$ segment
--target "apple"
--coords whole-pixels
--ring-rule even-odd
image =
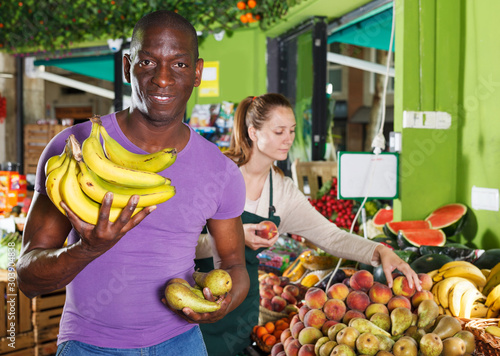
[[[278,233],[278,229],[276,225],[272,222],[270,221],[264,221],[258,224],[259,228],[259,229],[255,231],[256,235],[266,239],[271,239],[277,235]]]

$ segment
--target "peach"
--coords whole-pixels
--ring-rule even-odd
[[[287,301],[281,297],[279,296],[275,296],[271,299],[271,303],[274,311],[279,312],[283,311],[287,304]]]
[[[282,352],[280,352],[275,356],[287,356],[285,351],[280,351]]]
[[[288,344],[285,348],[285,352],[287,356],[298,356],[298,353],[301,347],[299,340],[295,339],[289,343]]]
[[[391,322],[390,315],[386,313],[374,313],[369,319],[372,323],[384,330],[388,332],[390,332],[391,328]]]
[[[295,314],[297,315],[294,315],[290,321],[289,326],[290,330],[296,322],[301,321],[303,321],[299,318],[299,314]]]
[[[354,273],[350,278],[350,287],[354,290],[360,290],[366,292],[373,286],[374,280],[372,273],[366,270],[359,270]]]
[[[299,332],[298,339],[301,345],[310,344],[315,344],[317,340],[319,340],[322,336],[323,338],[323,333],[318,328],[312,327],[305,327]]]
[[[280,286],[284,288],[284,287],[290,283],[289,277],[283,276],[279,276],[280,282]]]
[[[286,351],[288,344],[295,340],[295,338],[294,337],[290,335],[283,343],[285,351]]]
[[[275,295],[281,295],[283,291],[283,287],[279,285],[273,285],[273,291]]]
[[[393,297],[393,293],[391,289],[387,285],[380,283],[374,283],[373,285],[368,292],[368,294],[372,303],[376,303],[387,304],[389,300]]]
[[[346,304],[342,301],[343,300],[333,298],[327,300],[323,307],[323,311],[326,316],[329,320],[340,321],[344,316],[347,310]]]
[[[292,336],[290,328],[285,328],[280,335],[280,340],[284,345],[285,340],[291,336]]]
[[[271,350],[271,356],[277,356],[280,352],[284,351],[284,346],[281,342],[274,344]]]
[[[279,285],[281,284],[281,280],[280,280],[279,276],[270,274],[266,278],[265,276],[264,283],[267,285]]]
[[[354,318],[361,318],[366,319],[366,318],[365,314],[357,310],[347,310],[347,311],[342,319],[342,323],[348,325],[349,321]]]
[[[283,291],[289,292],[289,293],[295,297],[299,296],[300,290],[296,285],[290,284],[286,284],[288,285],[284,286]]]
[[[320,309],[312,309],[306,313],[304,317],[304,325],[307,327],[313,327],[319,329],[321,329],[324,323],[326,322],[327,318],[324,312]],[[303,344],[302,341],[301,344]]]
[[[366,318],[368,319],[373,315],[376,313],[382,313],[389,314],[389,312],[387,307],[385,304],[377,303],[372,303],[366,308],[365,313]]]
[[[342,283],[335,283],[328,288],[327,293],[327,297],[333,299],[338,299],[344,301],[349,293],[349,289],[348,286]]]
[[[287,291],[283,291],[280,296],[288,302],[288,304],[293,304],[294,306],[297,302],[296,298],[291,293]]]
[[[296,339],[298,339],[299,332],[304,328],[305,328],[305,324],[303,322],[299,321],[293,325],[291,329],[292,337]]]
[[[332,320],[327,320],[323,325],[321,329],[323,334],[326,336],[327,334],[328,336],[328,331],[330,327],[339,323],[338,321]]]
[[[315,356],[314,344],[304,344],[300,349],[298,355],[299,356]]]
[[[429,299],[433,300],[435,298],[430,290],[423,289],[420,291],[416,291],[414,295],[411,298],[411,303],[414,308],[417,308],[420,303],[424,300]]]
[[[433,281],[431,277],[426,273],[420,273],[417,275],[421,283],[421,288],[425,290],[431,290],[433,285]]]
[[[395,296],[387,303],[387,307],[389,311],[389,314],[394,309],[398,307],[405,307],[411,310],[411,303],[409,299],[403,296]]]
[[[314,309],[321,309],[327,300],[328,299],[326,293],[323,289],[312,287],[306,292],[305,297],[305,303],[309,308]]]
[[[298,315],[301,321],[304,321],[304,317],[307,312],[311,310],[307,305],[303,304],[299,309],[299,311]]]
[[[274,290],[273,292],[273,287],[267,286],[268,285],[264,285],[259,288],[259,293],[261,298],[272,299],[275,295]]]
[[[261,306],[269,310],[273,311],[273,307],[271,301],[271,299],[265,298],[261,298],[260,303]]]
[[[359,290],[355,290],[351,292],[347,296],[346,300],[346,304],[349,309],[357,310],[361,312],[364,312],[371,302],[369,296],[364,292]]]
[[[299,310],[299,308],[294,304],[287,304],[283,312],[288,314],[293,313],[293,315],[297,314]]]
[[[409,285],[408,280],[405,276],[399,276],[394,279],[392,288],[394,295],[398,296],[402,296],[411,298],[415,293],[416,289],[414,284],[411,288]]]

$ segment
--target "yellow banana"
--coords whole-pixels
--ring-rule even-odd
[[[497,264],[491,269],[489,274],[487,278],[487,282],[489,282],[490,279],[499,272],[500,272],[500,262]]]
[[[497,318],[500,314],[500,297],[499,297],[489,306],[486,317],[489,318]]]
[[[473,266],[458,266],[445,270],[443,273],[443,278],[448,278],[458,276],[466,279],[471,281],[476,285],[478,289],[484,287],[486,283],[486,278],[477,267]]]
[[[483,294],[476,289],[470,288],[463,294],[460,303],[460,308],[459,317],[467,318],[471,318],[472,310],[475,302],[479,300],[484,300],[487,298]]]
[[[426,273],[432,278],[440,271],[438,269],[434,269],[436,270],[433,270],[429,272]]]
[[[166,184],[151,188],[130,188],[116,185],[109,183],[102,179],[96,174],[88,168],[81,159],[78,163],[81,172],[78,175],[78,181],[83,192],[93,200],[101,204],[106,193],[109,191],[113,193],[112,207],[122,208],[126,206],[131,196],[135,194],[140,196],[137,207],[143,207],[155,205],[165,202],[175,195],[175,188],[169,184],[169,179]]]
[[[487,298],[485,304],[488,307],[497,299],[500,297],[500,285],[496,285],[487,295]]]
[[[138,154],[130,152],[122,146],[110,136],[102,125],[99,125],[101,135],[103,139],[105,153],[109,160],[117,164],[134,169],[139,170],[153,172],[160,172],[171,166],[175,161],[177,156],[177,152],[175,148],[166,148],[157,152],[148,154]]]
[[[449,307],[449,296],[451,291],[457,283],[464,282],[469,282],[476,290],[477,288],[471,282],[464,278],[460,277],[450,277],[438,282],[437,292],[440,303],[445,309]]]
[[[434,301],[439,305],[437,306],[441,306],[441,302],[440,301],[438,292],[440,284],[444,282],[442,281],[435,283],[431,289],[431,293],[432,291]]]
[[[79,218],[88,223],[95,225],[97,224],[99,212],[101,205],[98,203],[92,200],[82,191],[77,178],[77,160],[73,157],[71,157],[68,168],[60,183],[60,191],[63,200],[68,206]],[[118,218],[122,210],[118,208],[110,208],[109,221],[114,222]],[[77,146],[76,140],[72,134],[69,139],[71,139],[73,154],[78,157],[79,153],[76,148]],[[134,215],[143,208],[136,208],[133,214]]]
[[[500,327],[492,325],[491,326],[487,326],[484,331],[492,335],[500,338]]]
[[[445,264],[440,268],[439,267],[439,272],[441,272],[454,267],[463,266],[472,266],[478,268],[471,263],[466,261],[461,261],[461,260],[459,261],[452,261]]]
[[[45,166],[45,172],[46,176],[56,168],[62,165],[66,157],[67,149],[67,145],[65,145],[63,152],[59,155],[53,156],[48,159]]]
[[[65,215],[66,213],[60,205],[62,199],[60,191],[60,183],[68,168],[70,159],[69,155],[65,153],[64,158],[62,164],[52,170],[48,175],[46,179],[46,190],[48,196],[56,207]],[[58,157],[57,155],[53,157]]]
[[[460,281],[454,285],[450,293],[449,298],[449,308],[453,316],[457,317],[460,315],[461,307],[461,299],[465,292],[469,289],[476,289],[472,283],[468,281]]]
[[[490,272],[490,277],[486,283],[483,289],[483,294],[488,295],[496,286],[500,284],[500,270],[499,270],[493,275],[492,276]]]
[[[114,184],[137,188],[153,187],[165,184],[166,178],[156,173],[136,170],[119,165],[111,161],[105,156],[104,151],[101,145],[99,135],[99,123],[92,117],[92,127],[90,135],[82,144],[82,152],[83,158],[88,167],[103,179]]]
[[[487,280],[490,273],[490,269],[481,269],[481,271],[486,278]]]
[[[482,303],[475,303],[471,311],[470,318],[486,318],[488,307],[484,306],[486,305]]]

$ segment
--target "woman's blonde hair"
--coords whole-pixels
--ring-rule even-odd
[[[233,130],[231,135],[230,148],[224,153],[230,158],[239,166],[245,165],[250,159],[252,150],[253,143],[248,134],[248,128],[253,125],[257,130],[261,129],[264,123],[270,119],[270,114],[272,110],[278,107],[284,107],[293,109],[288,99],[282,95],[277,93],[269,93],[257,97],[249,96],[242,100],[237,107],[234,118]],[[274,166],[275,171],[282,173],[278,167]]]

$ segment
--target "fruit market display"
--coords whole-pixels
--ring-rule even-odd
[[[206,299],[203,293],[203,288],[209,288],[213,296],[216,297],[226,294],[232,289],[232,279],[227,271],[220,269],[215,269],[207,273],[201,272],[194,272],[193,277],[195,281],[195,285],[191,286],[188,282],[180,278],[175,278],[169,281],[165,289],[165,298],[169,306],[177,310],[181,310],[186,307],[190,308],[194,311],[199,313],[212,312],[220,309],[220,304]]]
[[[175,188],[170,184],[170,180],[156,173],[167,168],[175,162],[177,152],[174,148],[143,155],[130,152],[121,146],[107,134],[98,116],[91,118],[92,125],[91,133],[81,146],[73,135],[69,136],[64,150],[60,155],[52,157],[48,160],[45,168],[47,177],[46,181],[47,193],[52,202],[64,213],[59,202],[64,201],[81,219],[91,224],[96,224],[99,210],[105,195],[108,191],[113,192],[113,201],[110,213],[110,221],[115,221],[132,195],[139,195],[139,200],[135,214],[144,207],[159,204],[168,200],[175,195]],[[104,138],[104,148],[101,144],[100,136]]]

